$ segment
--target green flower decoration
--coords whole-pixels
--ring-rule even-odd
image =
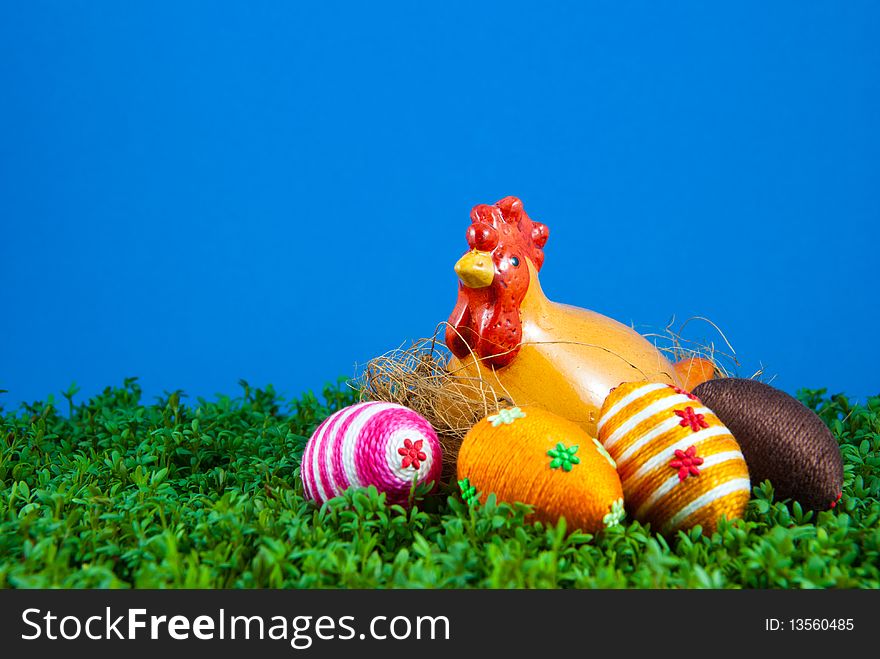
[[[561,468],[567,472],[571,471],[573,465],[580,463],[580,459],[575,455],[579,447],[578,445],[567,447],[560,441],[554,449],[547,450],[547,455],[551,457],[550,468],[555,469]]]
[[[620,498],[613,502],[611,506],[610,512],[603,517],[603,522],[607,528],[620,523],[625,518],[624,502],[623,498]]]
[[[592,440],[596,447],[599,453],[610,463],[613,468],[617,468],[616,462],[605,448],[597,439],[593,438]]]
[[[468,478],[457,481],[461,491],[462,500],[470,506],[476,502],[477,498],[475,487],[471,485]]]
[[[488,416],[488,419],[491,423],[493,427],[497,427],[502,424],[512,424],[517,418],[525,418],[526,414],[517,407],[506,409],[502,409],[496,414]]]

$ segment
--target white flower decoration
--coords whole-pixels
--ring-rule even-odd
[[[607,528],[620,523],[625,518],[624,502],[623,498],[620,498],[611,504],[610,512],[603,517],[603,522]]]
[[[519,407],[515,407],[507,409],[502,409],[496,414],[488,416],[488,419],[493,427],[497,427],[502,424],[512,424],[517,418],[525,418],[526,414],[521,411]]]

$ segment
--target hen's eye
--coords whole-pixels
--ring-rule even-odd
[[[518,258],[519,257],[514,256],[510,258],[510,262],[511,262],[513,266],[518,266],[520,262]]]

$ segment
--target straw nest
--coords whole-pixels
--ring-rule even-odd
[[[350,384],[358,389],[362,400],[393,402],[406,406],[425,417],[437,432],[444,454],[444,481],[450,481],[461,443],[468,430],[481,419],[503,408],[518,404],[509,393],[483,378],[448,370],[452,355],[445,346],[444,335],[448,322],[437,326],[432,337],[419,339],[407,347],[402,346],[370,360],[358,378]],[[720,329],[704,317],[690,318],[676,330],[672,329],[673,320],[662,332],[642,334],[672,361],[690,357],[699,357],[711,360],[715,366],[715,377],[730,377],[738,364],[735,352]],[[714,343],[703,343],[682,338],[682,331],[693,319],[708,322],[722,338],[723,346],[719,350]],[[762,369],[750,377],[758,379],[762,374]]]

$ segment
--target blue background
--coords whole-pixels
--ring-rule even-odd
[[[745,376],[763,365],[780,388],[823,387],[861,397],[879,392],[877,225],[880,218],[880,10],[875,2],[798,2],[767,3],[674,3],[483,4],[446,2],[432,9],[401,4],[112,2],[5,3],[0,11],[0,386],[5,407],[55,394],[77,380],[86,396],[137,375],[148,396],[183,387],[191,397],[236,392],[239,377],[293,395],[355,371],[358,363],[432,331],[454,306],[457,282],[451,266],[465,248],[469,207],[513,193],[551,232],[541,284],[552,299],[598,310],[646,332],[695,315],[711,317],[736,347]],[[721,341],[709,325],[691,322],[685,334],[694,340]]]

